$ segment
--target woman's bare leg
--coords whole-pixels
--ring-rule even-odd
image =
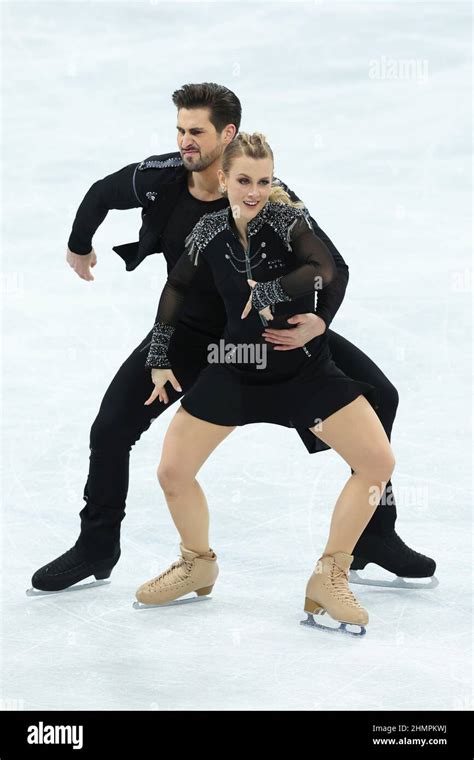
[[[164,493],[172,518],[186,548],[205,554],[209,549],[209,513],[206,498],[196,478],[197,473],[210,455],[225,438],[233,431],[235,427],[215,425],[192,416],[181,406],[171,422],[165,436],[160,464],[157,472],[159,481]]]
[[[380,501],[380,497],[393,471],[395,462],[389,441],[380,421],[367,399],[362,395],[326,419],[318,426],[310,429],[314,434],[340,454],[354,471],[344,487],[336,503],[332,517],[329,536],[324,554],[328,555],[337,552],[352,554],[354,547]]]

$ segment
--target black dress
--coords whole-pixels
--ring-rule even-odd
[[[192,387],[181,400],[182,406],[193,416],[215,424],[233,426],[264,422],[308,431],[303,438],[309,453],[329,447],[318,439],[319,446],[315,447],[313,434],[309,430],[363,393],[374,407],[378,404],[375,386],[354,380],[343,373],[331,358],[326,334],[313,339],[302,348],[289,351],[277,351],[261,336],[267,321],[258,313],[269,305],[274,317],[268,324],[272,328],[292,327],[286,321],[289,316],[314,311],[315,293],[330,282],[337,272],[329,249],[313,232],[306,210],[285,204],[268,202],[247,226],[248,246],[246,251],[238,238],[230,207],[203,216],[185,240],[186,249],[169,275],[161,296],[146,367],[172,368],[168,348],[184,302],[203,261],[210,267],[218,290],[225,304],[227,321],[222,341],[208,345],[208,364]],[[253,307],[245,320],[240,317],[251,292]],[[256,280],[257,284],[252,291],[246,279]]]

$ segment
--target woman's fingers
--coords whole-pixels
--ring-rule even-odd
[[[259,312],[267,321],[269,321],[273,320],[273,315],[271,311],[270,307],[265,307],[264,309]]]
[[[252,297],[251,294],[247,302],[241,315],[242,319],[247,317],[250,312],[252,308]]]
[[[149,405],[154,402],[155,399],[159,396],[162,389],[157,386],[155,386],[152,392],[149,397],[144,403],[145,405]]]
[[[164,387],[163,387],[159,390],[159,394],[160,401],[166,404],[168,403],[169,399],[166,391]]]
[[[168,403],[169,399],[164,387],[155,386],[155,387],[149,398],[145,401],[145,405],[149,405],[153,403],[158,397],[161,402]]]
[[[182,389],[177,379],[174,374],[171,370],[169,370],[168,375],[168,380],[176,391],[181,392],[182,392]]]
[[[272,313],[270,307],[266,307],[259,312],[267,321],[271,321],[274,318]],[[252,298],[251,295],[242,313],[241,318],[246,318],[250,312],[252,308]]]
[[[170,368],[165,370],[154,368],[151,374],[152,381],[154,384],[154,388],[149,398],[145,401],[145,405],[150,405],[157,397],[162,402],[167,404],[169,402],[169,398],[165,386],[168,381],[177,392],[182,392],[182,389],[178,380]]]

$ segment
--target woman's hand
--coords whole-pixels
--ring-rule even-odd
[[[163,403],[168,403],[169,399],[166,391],[164,387],[167,382],[170,382],[174,389],[180,392],[183,391],[178,381],[171,369],[163,369],[153,368],[151,372],[151,379],[155,386],[149,398],[144,403],[144,405],[150,405],[158,397]]]
[[[252,303],[252,291],[241,315],[242,319],[246,318],[250,312],[253,306]],[[270,307],[267,307],[259,312],[267,321],[273,320],[273,316]],[[257,283],[253,280],[249,279],[247,281],[251,288],[253,291],[253,289]]]

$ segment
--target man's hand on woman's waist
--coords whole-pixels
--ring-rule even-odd
[[[293,315],[286,320],[288,322],[297,326],[290,329],[276,329],[266,328],[262,334],[266,341],[273,344],[274,350],[288,351],[305,346],[311,340],[323,334],[326,330],[326,324],[322,318],[312,313]]]

